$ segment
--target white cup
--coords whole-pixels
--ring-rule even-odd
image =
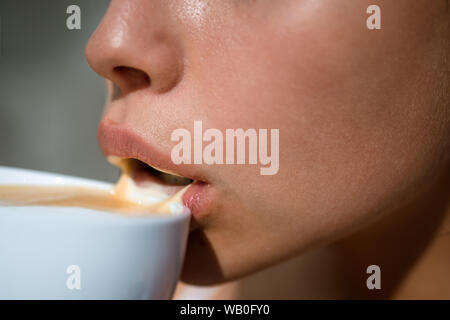
[[[170,299],[178,280],[183,261],[189,228],[190,214],[185,212],[181,214],[167,216],[127,217],[119,214],[74,207],[4,206],[0,205],[0,299]],[[82,186],[98,188],[111,188],[110,184],[86,179],[21,169],[0,167],[0,185],[35,185]]]

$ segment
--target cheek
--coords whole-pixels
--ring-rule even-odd
[[[204,228],[225,273],[242,273],[268,263],[265,253],[271,258],[287,256],[321,242],[333,240],[350,230],[372,221],[398,201],[407,198],[434,178],[431,168],[442,168],[439,143],[447,137],[439,130],[431,107],[434,77],[423,63],[427,58],[426,24],[409,29],[406,17],[386,14],[387,30],[380,33],[369,33],[365,28],[365,1],[360,1],[356,13],[345,6],[331,5],[331,1],[309,1],[316,4],[315,12],[307,12],[301,22],[284,20],[284,26],[273,26],[269,21],[259,24],[254,20],[241,24],[229,34],[239,34],[239,38],[212,37],[221,41],[213,43],[203,42],[197,47],[209,55],[192,64],[196,89],[203,100],[199,105],[213,128],[280,128],[280,161],[278,175],[269,177],[259,176],[256,170],[245,172],[242,167],[216,168],[221,186],[223,205]],[[428,86],[421,86],[423,79]],[[320,23],[329,20],[336,23]]]
[[[198,84],[207,102],[202,106],[209,108],[208,117],[213,126],[221,128],[280,128],[280,172],[272,184],[254,183],[261,193],[276,195],[265,201],[254,201],[257,207],[266,207],[259,212],[275,212],[280,209],[301,212],[316,212],[318,216],[328,213],[337,214],[347,212],[355,213],[381,211],[396,198],[413,190],[414,182],[421,180],[437,157],[435,149],[440,133],[434,131],[432,122],[423,121],[430,116],[427,106],[427,89],[419,86],[427,49],[425,35],[430,25],[410,27],[408,21],[409,13],[396,9],[391,12],[401,12],[396,16],[386,10],[386,29],[378,33],[370,32],[365,28],[366,4],[362,3],[348,11],[346,6],[316,6],[313,13],[300,21],[285,21],[284,25],[275,27],[269,23],[261,24],[257,21],[239,25],[239,38],[222,38],[217,52],[210,43],[203,46],[209,48],[208,65],[201,69],[194,70],[206,80]],[[421,105],[413,105],[411,87],[425,98]],[[236,193],[248,194],[245,185],[236,183]],[[428,132],[435,140],[426,138],[423,132]],[[281,199],[281,203],[270,203],[271,199]],[[325,25],[319,21],[332,21]],[[260,30],[256,34],[250,30]]]
[[[201,100],[199,108],[204,108],[210,120],[220,124],[231,123],[245,127],[255,127],[269,124],[273,127],[294,126],[305,117],[300,113],[310,107],[316,109],[318,105],[335,105],[341,103],[344,98],[355,91],[348,82],[358,83],[368,77],[375,67],[365,53],[377,48],[376,42],[369,47],[364,39],[364,35],[358,34],[353,27],[338,23],[334,25],[325,25],[315,22],[321,20],[340,21],[344,18],[335,13],[331,14],[324,10],[320,14],[327,17],[322,17],[315,11],[310,19],[303,18],[298,21],[292,21],[285,24],[257,20],[249,18],[249,21],[238,23],[225,36],[221,33],[208,35],[216,41],[196,41],[190,52],[190,76]],[[361,43],[360,49],[355,43]]]

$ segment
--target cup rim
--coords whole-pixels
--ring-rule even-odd
[[[113,188],[114,184],[102,181],[86,178],[57,173],[14,167],[0,165],[0,186],[15,185],[50,186],[82,186],[108,190]],[[130,223],[136,222],[139,223],[148,222],[153,223],[183,220],[191,217],[189,212],[184,212],[176,214],[170,214],[164,215],[160,214],[138,215],[127,215],[114,212],[97,210],[88,208],[55,206],[33,206],[36,208],[45,208],[56,213],[58,211],[64,210],[75,213],[77,211],[83,214],[89,213],[98,218],[105,218]],[[30,208],[30,206],[0,206],[0,208]]]

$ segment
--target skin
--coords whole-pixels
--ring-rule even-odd
[[[374,1],[364,0],[320,0],[244,1],[113,0],[101,23],[87,45],[86,54],[89,63],[96,72],[116,85],[100,125],[109,122],[131,127],[140,138],[157,146],[164,154],[169,154],[175,143],[170,141],[171,132],[178,128],[193,129],[193,120],[203,120],[203,128],[216,128],[224,132],[228,128],[280,128],[280,166],[277,175],[263,177],[255,165],[191,165],[208,182],[212,199],[206,209],[195,215],[194,228],[190,235],[182,279],[192,284],[213,284],[242,277],[319,246],[330,244],[342,259],[332,265],[361,270],[362,279],[353,277],[365,285],[365,266],[375,263],[388,267],[382,258],[387,249],[392,249],[391,262],[407,246],[417,257],[443,226],[449,209],[446,200],[437,210],[432,204],[449,197],[450,122],[449,67],[450,14],[446,0],[380,0],[376,2],[382,9],[382,30],[371,31],[366,28],[366,9]],[[392,297],[400,279],[418,260],[410,258],[389,282],[391,287],[386,294]],[[416,230],[406,240],[393,247],[394,240],[388,234]],[[350,297],[359,296],[358,285],[346,283]],[[433,227],[421,232],[424,216],[432,221]],[[377,247],[370,240],[379,239]]]

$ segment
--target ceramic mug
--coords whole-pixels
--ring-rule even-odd
[[[72,207],[16,206],[5,206],[0,203],[0,299],[170,299],[177,283],[183,262],[189,228],[190,215],[187,209],[181,214],[164,216],[154,215],[143,217],[128,217],[120,214]],[[86,179],[29,170],[4,167],[0,167],[0,185],[22,185],[83,186],[93,188],[112,188],[111,184]]]

